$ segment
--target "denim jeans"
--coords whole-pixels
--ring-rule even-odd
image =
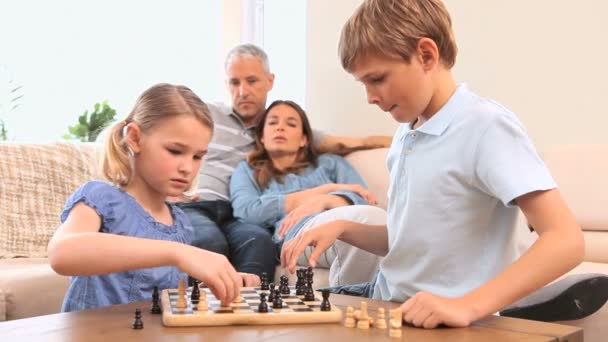
[[[373,298],[373,292],[375,284],[375,281],[372,282],[366,282],[357,284],[337,286],[333,286],[325,288],[319,289],[319,291],[327,289],[331,293],[362,297],[367,298]]]
[[[225,255],[231,262],[237,271],[255,274],[259,276],[265,271],[268,275],[268,279],[274,279],[274,271],[278,262],[276,247],[272,239],[272,232],[268,229],[252,224],[238,221],[233,216],[230,201],[202,201],[183,203],[178,203],[179,207],[186,213],[193,227],[194,233],[193,245],[200,248]]]

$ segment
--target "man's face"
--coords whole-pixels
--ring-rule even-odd
[[[232,59],[226,67],[227,85],[232,101],[232,106],[235,111],[247,125],[254,123],[257,119],[265,110],[268,92],[273,88],[274,75],[265,71],[261,62],[258,58],[252,57],[237,57]]]
[[[359,58],[351,72],[354,77],[364,85],[367,95],[368,103],[376,105],[385,112],[390,112],[394,119],[400,123],[411,122],[419,116],[425,114],[432,97],[432,85],[430,77],[425,71],[418,59],[413,57],[409,63],[399,58],[392,58],[374,55],[367,55]]]

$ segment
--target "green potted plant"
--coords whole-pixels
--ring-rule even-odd
[[[15,111],[20,105],[20,101],[23,96],[21,92],[23,87],[15,83],[8,69],[5,65],[0,65],[0,85],[3,89],[0,89],[0,141],[4,141],[8,140],[8,131],[5,119],[10,113]]]
[[[94,106],[94,111],[90,113],[86,111],[78,117],[78,122],[75,126],[68,126],[69,134],[64,135],[64,139],[77,139],[83,142],[94,142],[98,136],[100,132],[112,122],[113,122],[116,114],[115,110],[109,106],[107,100],[100,103],[96,103]]]

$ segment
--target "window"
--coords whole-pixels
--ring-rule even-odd
[[[183,84],[190,87],[205,100],[220,100],[224,95],[222,37],[221,32],[222,0],[180,0],[171,2],[136,0],[126,1],[112,0],[89,2],[75,0],[37,1],[7,1],[2,7],[3,16],[0,22],[0,70],[5,70],[0,82],[10,78],[17,84],[22,86],[20,106],[12,112],[2,114],[8,131],[8,140],[40,142],[58,140],[68,132],[67,127],[75,124],[78,116],[86,110],[92,111],[94,103],[106,100],[118,113],[117,118],[124,118],[133,106],[138,95],[149,86],[159,82]],[[6,85],[0,85],[0,92],[5,89]],[[0,94],[0,100],[7,96]]]

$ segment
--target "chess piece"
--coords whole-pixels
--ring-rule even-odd
[[[374,326],[380,329],[386,329],[387,327],[386,321],[385,318],[385,310],[384,308],[380,308],[378,309],[377,318]]]
[[[356,322],[354,316],[354,310],[352,306],[348,306],[347,309],[346,314],[346,318],[344,322],[344,326],[348,328],[353,328],[356,326]]]
[[[297,277],[296,286],[295,284],[296,290],[296,296],[300,296],[305,294],[305,280],[304,282],[305,270],[303,269],[299,269],[297,270],[296,271]]]
[[[290,291],[288,283],[289,280],[287,276],[286,275],[282,275],[280,278],[280,294],[283,295],[290,295]]]
[[[198,282],[196,281],[195,280],[192,286],[191,298],[191,302],[194,307],[195,306],[200,302],[200,290],[198,286]]]
[[[402,312],[400,308],[396,308],[398,309],[391,310],[390,313],[390,323],[389,336],[395,338],[400,338],[402,335],[401,329],[403,317],[402,316]]]
[[[272,302],[274,301],[275,293],[275,287],[274,283],[270,283],[269,286],[269,294],[268,301]]]
[[[144,325],[143,326],[143,322],[141,319],[141,311],[138,307],[135,311],[135,318],[132,324],[132,329],[143,329]]]
[[[176,308],[181,310],[186,309],[187,305],[185,296],[186,298],[185,282],[183,278],[181,278],[179,282],[178,291],[178,295],[176,303]]]
[[[258,307],[258,312],[261,313],[267,313],[268,311],[268,306],[267,301],[266,294],[267,293],[264,292],[260,293],[260,303]]]
[[[278,288],[274,296],[273,305],[273,309],[280,309],[283,307],[283,303],[281,293],[280,295]]]
[[[266,272],[262,272],[261,277],[260,275],[261,285],[261,290],[269,290],[268,277]]]
[[[304,301],[315,301],[315,298],[314,293],[312,289],[312,284],[310,281],[310,279],[307,279],[307,283],[304,296]]]
[[[154,286],[152,297],[152,304],[150,309],[149,312],[153,314],[160,314],[161,310],[159,298],[159,294],[158,287]]]
[[[197,305],[197,311],[208,311],[208,304],[205,291],[204,290],[201,294],[200,299]]]
[[[369,329],[370,325],[370,320],[368,314],[367,306],[367,302],[362,300],[361,305],[361,313],[357,323],[357,328],[362,329]]]
[[[331,311],[331,305],[329,301],[330,292],[326,289],[322,290],[322,297],[323,299],[321,303],[320,310],[321,311]]]

